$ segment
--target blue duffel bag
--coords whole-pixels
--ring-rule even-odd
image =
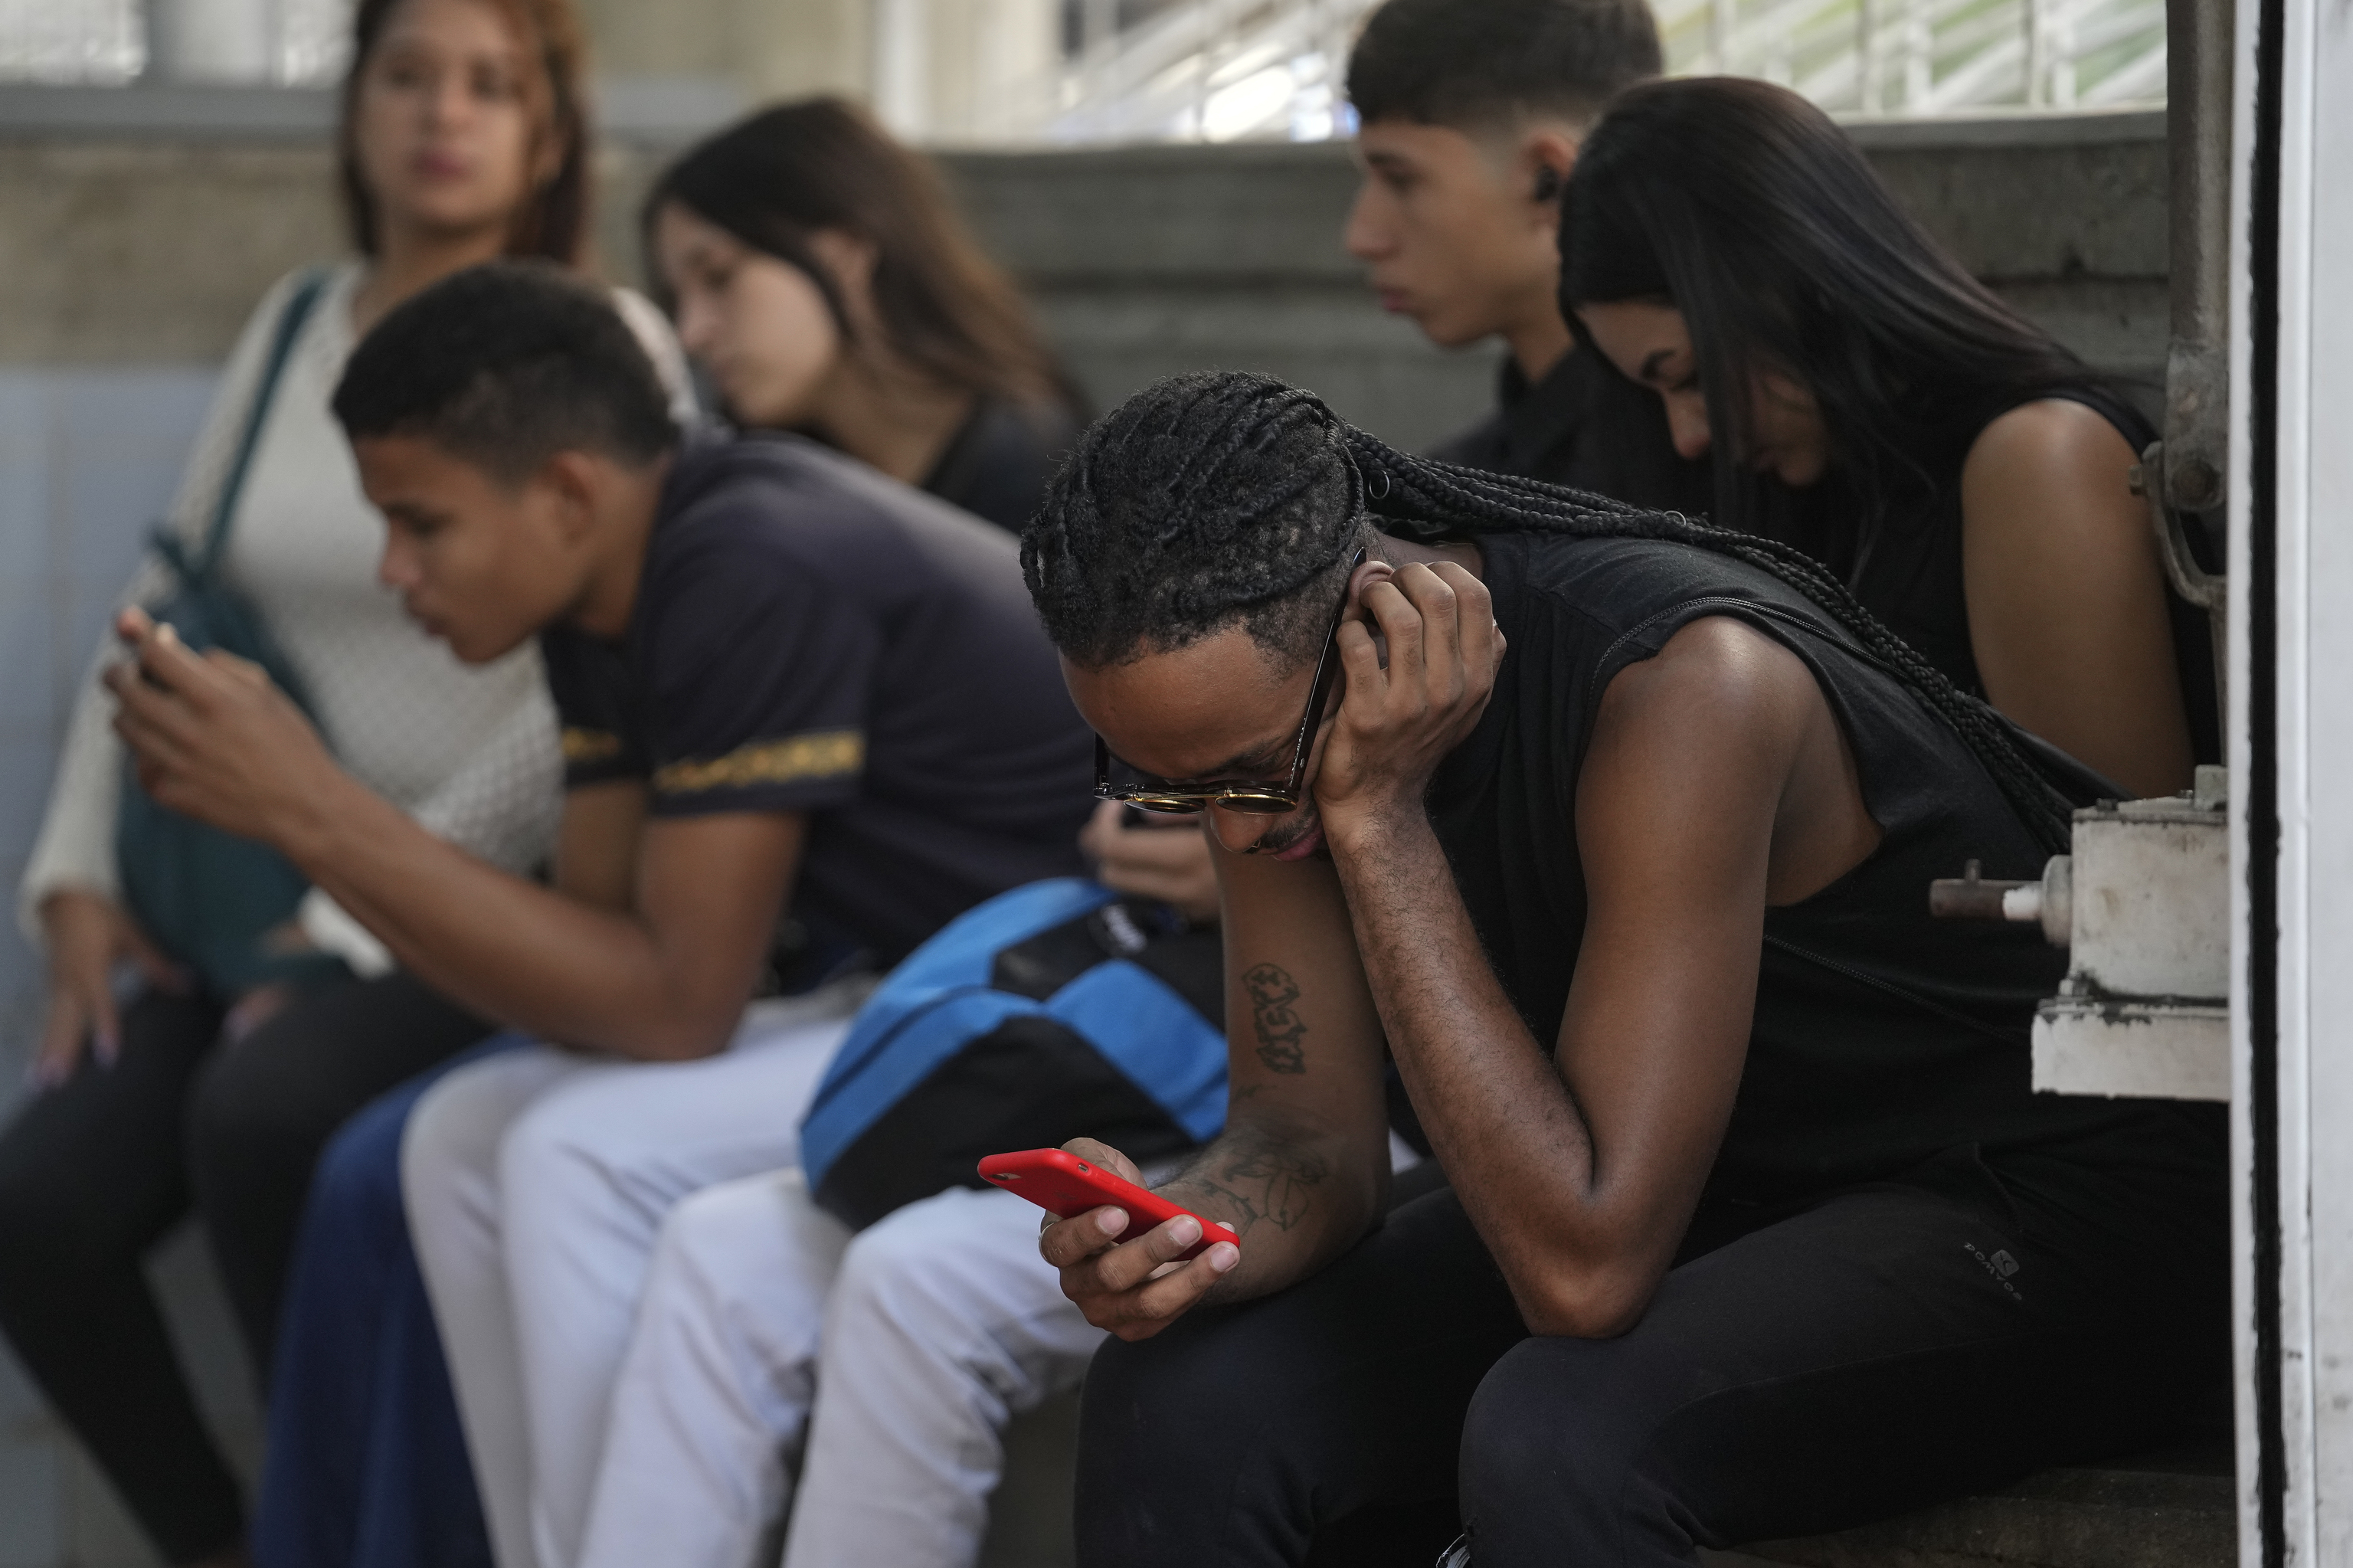
[[[974,1168],[984,1155],[1097,1137],[1143,1164],[1164,1160],[1216,1136],[1227,1110],[1221,958],[1219,933],[1187,929],[1181,918],[1154,901],[1125,898],[1089,880],[1061,879],[1020,887],[966,911],[899,964],[863,1006],[823,1079],[800,1129],[803,1171],[819,1206],[861,1229],[907,1203],[957,1186],[984,1187]]]

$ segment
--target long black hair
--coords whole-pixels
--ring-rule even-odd
[[[1749,438],[1749,393],[1757,372],[1776,372],[1799,381],[1817,400],[1835,455],[1855,489],[1865,527],[1883,520],[1900,494],[1948,479],[1983,424],[2010,406],[2063,388],[2102,385],[2104,379],[1969,276],[1901,207],[1847,136],[1820,110],[1792,91],[1759,80],[1720,77],[1648,82],[1620,94],[1582,147],[1562,200],[1560,304],[1574,332],[1577,305],[1654,298],[1682,312],[1692,337],[1711,424],[1719,523],[1757,529],[1759,499],[1738,459]]]
[[[819,230],[838,231],[874,248],[872,286],[880,336],[908,365],[936,382],[1036,413],[1074,411],[1081,407],[1075,387],[1039,334],[1017,288],[970,237],[934,164],[895,141],[867,111],[839,98],[818,97],[762,111],[696,145],[666,170],[646,199],[642,219],[648,236],[661,208],[673,202],[749,246],[797,268],[818,290],[846,342],[859,341],[828,270],[817,260],[809,243]],[[647,274],[665,294],[657,266]]]
[[[1317,397],[1265,375],[1199,371],[1165,379],[1137,394],[1083,432],[1022,538],[1024,575],[1050,641],[1077,664],[1098,668],[1177,648],[1235,626],[1292,663],[1313,660],[1346,567],[1368,524],[1389,535],[1428,542],[1510,532],[1664,540],[1734,557],[1769,574],[1819,607],[1870,659],[1905,683],[1968,746],[2032,834],[2054,853],[2069,843],[2073,804],[2031,757],[2015,726],[1954,683],[1873,616],[1823,566],[1781,542],[1537,482],[1407,455],[1341,420]]]

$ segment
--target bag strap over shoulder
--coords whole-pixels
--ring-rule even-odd
[[[226,473],[204,541],[202,557],[194,565],[196,575],[208,575],[219,561],[232,526],[247,473],[291,350],[330,279],[328,269],[312,267],[299,276],[276,324],[269,351],[253,393],[240,437]]]

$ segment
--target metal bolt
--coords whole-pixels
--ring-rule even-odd
[[[2171,504],[2186,510],[2203,511],[2216,504],[2222,499],[2222,478],[2216,467],[2203,457],[2189,456],[2179,461],[2168,461],[2166,466],[2168,498]]]

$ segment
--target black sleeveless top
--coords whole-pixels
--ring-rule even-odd
[[[2045,856],[1963,741],[1810,602],[1764,572],[1697,547],[1651,541],[1507,534],[1481,536],[1485,578],[1510,645],[1487,713],[1434,779],[1430,809],[1472,920],[1515,1009],[1547,1051],[1556,1038],[1582,935],[1586,902],[1574,826],[1574,793],[1592,722],[1609,680],[1703,616],[1735,615],[1791,650],[1812,670],[1853,747],[1867,807],[1885,839],[1863,863],[1809,899],[1768,911],[1749,1054],[1710,1188],[1711,1196],[1770,1202],[1900,1173],[1954,1150],[1973,1149],[1993,1169],[2010,1150],[2074,1150],[2082,1159],[2195,1167],[2217,1159],[2209,1132],[2161,1103],[2037,1096],[2030,1090],[2029,1031],[2037,1001],[2054,992],[2066,963],[2032,926],[1932,921],[1926,886],[1978,858],[1989,877],[2037,876]]]
[[[2100,387],[2088,385],[1986,400],[1971,416],[1955,419],[1953,429],[1965,432],[1942,451],[1924,455],[1925,475],[1904,476],[1878,509],[1881,520],[1864,539],[1861,506],[1847,485],[1835,476],[1802,493],[1771,483],[1759,501],[1767,530],[1831,567],[1867,609],[1966,692],[1984,696],[1968,623],[1963,571],[1962,471],[1969,448],[1989,422],[2026,402],[2054,398],[2082,403],[2105,418],[2137,455],[2158,438],[2155,429],[2137,408]],[[2176,665],[2197,762],[2222,761],[2211,631],[2205,611],[2177,596],[2167,583],[2167,601]],[[2201,555],[2214,555],[2199,527],[2187,530]],[[2220,569],[2218,559],[2200,559],[2207,570]]]

